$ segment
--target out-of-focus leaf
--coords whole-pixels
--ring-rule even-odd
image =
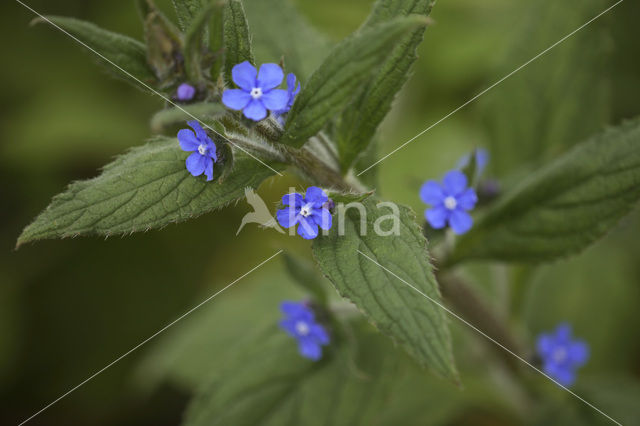
[[[345,110],[339,121],[336,133],[336,138],[340,156],[341,168],[345,172],[351,167],[356,159],[367,147],[371,141],[378,127],[390,109],[395,96],[408,79],[410,68],[417,58],[416,49],[423,39],[425,27],[419,27],[403,38],[394,48],[389,56],[376,71],[373,77],[365,86],[356,98]],[[401,16],[416,15],[426,16],[430,13],[432,4],[431,0],[379,0],[376,4],[372,13],[365,25],[368,28]]]
[[[172,108],[161,110],[154,115],[151,120],[151,130],[155,133],[161,133],[172,126],[180,124],[186,125],[186,121],[193,120],[193,115],[199,120],[205,122],[223,115],[227,112],[221,104],[208,102],[202,102],[188,105],[184,105],[179,108]]]
[[[192,25],[192,21],[194,21],[203,8],[203,0],[172,0],[178,19],[178,23],[180,28],[183,32],[187,33],[189,29]]]
[[[182,35],[176,26],[159,10],[155,6],[152,2],[149,2],[149,12],[144,22],[145,36],[147,47],[147,61],[154,71],[157,77],[163,85],[171,84],[176,78],[180,78],[183,71],[183,62],[179,59],[182,55],[183,43]]]
[[[602,236],[636,205],[640,195],[640,120],[634,120],[596,135],[532,175],[498,201],[474,226],[471,231],[461,237],[449,260],[450,264],[471,259],[487,259],[535,262],[549,260],[579,252]]]
[[[358,193],[354,192],[350,193],[342,192],[327,191],[328,197],[335,203],[344,203],[359,202],[363,201],[373,195],[375,191],[370,191],[363,193]]]
[[[135,148],[105,167],[101,175],[93,179],[72,183],[65,192],[55,197],[47,209],[39,215],[31,225],[27,226],[18,239],[18,245],[41,239],[71,237],[81,235],[104,235],[125,234],[152,229],[189,219],[222,207],[243,196],[245,187],[256,187],[273,172],[252,158],[237,153],[234,160],[235,170],[221,183],[216,181],[206,182],[203,176],[193,178],[184,165],[188,154],[180,149],[177,139],[162,137],[143,146]],[[214,165],[214,171],[220,169],[220,165]]]
[[[296,255],[284,252],[283,257],[286,268],[289,274],[300,286],[306,290],[320,302],[325,303],[327,298],[326,291],[328,284],[322,275],[317,270],[312,263]]]
[[[580,383],[576,390],[588,400],[621,424],[628,426],[636,426],[640,425],[640,418],[638,415],[638,401],[640,401],[640,381],[631,377],[619,376],[608,376],[604,377],[586,377]],[[603,424],[610,423],[605,417],[601,418]],[[589,407],[584,407],[594,416],[599,416],[591,411]]]
[[[191,21],[185,35],[184,50],[185,64],[185,68],[187,75],[192,82],[199,82],[202,78],[202,55],[206,45],[207,25],[212,14],[215,13],[222,14],[222,3],[211,1],[197,13],[197,14]]]
[[[525,163],[539,164],[598,131],[610,120],[610,105],[608,69],[611,61],[607,60],[611,45],[605,16],[587,30],[570,38],[502,84],[496,93],[487,98],[484,110],[489,133],[487,138],[492,156],[491,167],[494,172],[503,175],[516,171],[519,166]],[[506,75],[611,5],[607,0],[588,0],[577,2],[573,8],[552,0],[530,2],[529,22],[521,26],[520,34],[515,36],[513,47],[501,67],[492,74],[497,76]]]
[[[226,84],[233,84],[231,72],[234,66],[243,62],[248,61],[254,64],[254,59],[251,47],[251,41],[249,27],[241,0],[228,0],[224,8],[223,15],[223,37],[225,53],[224,70]]]
[[[248,19],[251,23],[253,37],[254,49],[258,63],[269,62],[276,62],[283,56],[287,72],[293,72],[304,85],[308,76],[313,72],[328,53],[330,44],[326,37],[316,31],[298,11],[291,0],[245,0],[244,3]]]
[[[281,143],[297,147],[302,146],[308,138],[319,132],[332,117],[339,113],[360,90],[378,64],[390,55],[397,43],[401,41],[406,34],[426,25],[426,17],[405,17],[392,20],[355,33],[336,46],[325,60],[314,73],[298,95],[294,104],[288,115],[284,134]]]
[[[36,23],[51,22],[78,39],[135,77],[146,83],[152,83],[156,80],[153,72],[148,66],[146,58],[147,53],[144,44],[126,36],[105,30],[91,23],[72,18],[55,16],[46,16],[45,19],[39,17],[32,22]],[[100,62],[106,70],[120,78],[123,78],[122,73],[111,64],[101,60]],[[131,80],[127,77],[123,77],[128,81]]]
[[[397,213],[370,198],[363,202],[364,212],[352,208],[342,211],[338,209],[338,217],[344,214],[344,219],[337,220],[327,236],[319,236],[313,243],[314,255],[322,271],[334,285],[340,295],[352,301],[377,328],[401,345],[418,361],[444,377],[457,381],[458,376],[454,363],[447,320],[442,308],[416,292],[415,288],[437,301],[441,300],[437,283],[432,271],[425,239],[415,221],[415,216],[411,210],[401,205]],[[415,290],[378,265],[362,255],[359,250],[409,283]],[[382,232],[390,232],[397,223],[399,235],[384,236]]]

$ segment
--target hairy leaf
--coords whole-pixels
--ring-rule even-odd
[[[328,284],[312,263],[301,257],[284,251],[283,256],[285,266],[288,273],[296,282],[301,287],[307,291],[317,300],[322,303],[325,303],[327,298],[326,291]]]
[[[332,282],[340,295],[352,301],[375,326],[402,346],[423,365],[427,365],[436,372],[450,379],[457,380],[457,372],[454,364],[446,316],[442,308],[421,295],[405,283],[362,255],[360,251],[397,275],[414,287],[436,301],[441,301],[439,290],[429,260],[425,239],[416,223],[414,214],[406,207],[400,206],[397,216],[388,208],[370,198],[362,203],[366,210],[360,213],[357,208],[346,209],[344,219],[340,219],[340,210],[329,235],[318,237],[313,244],[313,252],[321,270]],[[382,232],[392,232],[394,221],[393,216],[397,222],[399,235],[383,236]]]
[[[193,21],[200,12],[203,7],[203,0],[172,0],[178,19],[178,23],[182,31],[186,33],[191,26]]]
[[[316,134],[334,115],[338,114],[361,88],[377,65],[388,57],[396,44],[409,32],[426,25],[426,20],[422,17],[406,17],[393,20],[358,32],[338,44],[311,77],[309,81],[302,89],[288,115],[285,132],[280,142],[299,147],[310,137]]]
[[[231,72],[234,65],[247,61],[254,63],[249,28],[241,0],[228,0],[224,8],[223,17],[223,37],[225,53],[224,71],[225,75],[225,80],[227,84],[233,84]]]
[[[181,151],[177,139],[162,137],[145,145],[133,149],[105,167],[101,175],[93,179],[72,183],[65,192],[55,197],[49,207],[37,217],[35,221],[24,230],[18,240],[18,245],[39,239],[71,237],[81,235],[102,235],[125,234],[161,227],[171,223],[183,221],[222,207],[243,196],[245,187],[255,187],[272,174],[271,170],[251,158],[235,153],[235,169],[223,183],[216,181],[206,182],[203,176],[194,177],[186,170],[185,160],[189,153]],[[215,170],[221,169],[221,165],[214,165]]]
[[[420,27],[404,37],[395,47],[387,59],[383,62],[358,96],[345,110],[337,127],[336,136],[342,171],[346,172],[353,164],[359,154],[366,150],[380,124],[389,111],[395,96],[408,79],[410,68],[417,58],[416,49],[423,39],[425,27]],[[376,5],[364,28],[368,28],[380,23],[385,22],[400,16],[405,16],[413,14],[426,16],[430,13],[432,4],[431,0],[397,0],[391,1],[379,0]]]
[[[146,83],[153,83],[156,78],[147,63],[146,54],[146,47],[141,42],[126,36],[105,30],[91,23],[72,18],[55,16],[45,16],[46,20],[42,18],[35,19],[33,23],[40,23],[50,21],[93,49],[135,77]],[[122,72],[106,61],[99,61],[107,71],[118,77],[123,78]]]
[[[199,82],[203,76],[201,71],[202,63],[202,57],[206,44],[206,38],[209,20],[213,13],[221,13],[222,3],[210,2],[197,13],[190,22],[188,29],[186,30],[184,46],[185,67],[187,75],[192,82]]]
[[[235,359],[228,362],[198,394],[187,411],[184,426],[243,425],[262,425],[285,426],[310,425],[361,426],[375,424],[404,424],[416,418],[443,421],[453,415],[457,403],[463,402],[454,388],[436,390],[413,363],[409,362],[376,333],[356,325],[355,345],[357,352],[351,347],[332,342],[331,354],[316,364],[305,360],[296,353],[295,341],[278,329],[235,353]],[[447,395],[436,402],[438,393]],[[444,401],[447,409],[437,410]],[[415,414],[424,411],[424,417]]]
[[[151,118],[151,128],[154,133],[161,133],[172,126],[180,124],[184,125],[187,121],[192,120],[194,115],[199,121],[207,122],[208,120],[218,118],[226,113],[225,108],[220,103],[203,102],[188,105],[184,105],[179,108],[170,108],[159,111]]]
[[[156,75],[163,85],[178,78],[182,79],[182,65],[180,60],[178,60],[183,50],[183,38],[178,28],[150,1],[148,3],[148,14],[144,21],[145,38],[147,46],[147,61],[154,71]]]
[[[476,223],[471,231],[461,237],[449,261],[450,264],[469,259],[487,259],[534,262],[550,260],[578,252],[602,236],[633,208],[640,197],[640,120],[635,120],[605,131],[578,146],[552,163],[535,173],[507,194]]]
[[[308,77],[320,64],[329,52],[330,44],[327,38],[314,29],[303,16],[299,14],[291,0],[245,0],[244,3],[248,19],[251,23],[255,53],[258,62],[275,62],[283,56],[286,71],[295,73],[304,86]]]
[[[602,21],[576,36],[570,38],[505,82],[497,89],[501,92],[485,99],[484,110],[488,131],[488,142],[492,157],[489,167],[500,175],[507,175],[516,171],[519,166],[526,163],[539,165],[599,131],[610,120],[610,98],[609,53],[611,42],[605,16]],[[583,0],[568,8],[565,4],[550,0],[530,2],[529,20],[514,37],[514,45],[495,75],[499,76],[506,75],[596,15],[611,4],[605,0]]]

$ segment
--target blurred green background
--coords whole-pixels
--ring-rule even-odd
[[[112,157],[150,137],[149,117],[164,104],[159,98],[106,75],[94,63],[94,58],[63,34],[44,25],[28,27],[34,14],[12,0],[0,4],[4,57],[0,73],[0,200],[0,424],[17,424],[150,335],[281,248],[308,254],[308,244],[248,225],[237,238],[234,233],[248,207],[245,202],[183,224],[125,238],[89,238],[42,242],[14,250],[15,240],[23,228],[72,180],[93,177]],[[629,1],[620,6],[385,161],[378,170],[381,196],[423,210],[416,193],[422,180],[438,177],[474,146],[491,148],[493,175],[502,178],[505,186],[576,141],[570,137],[586,137],[606,123],[614,124],[640,114],[640,57],[637,22],[640,4]],[[536,334],[566,320],[574,324],[576,335],[590,342],[593,357],[581,372],[581,386],[595,398],[604,387],[640,399],[640,310],[640,217],[636,211],[606,238],[581,255],[539,268],[471,265],[462,270],[528,344]],[[414,72],[381,131],[380,151],[389,152],[613,3],[602,1],[531,2],[503,0],[457,0],[436,3]],[[189,397],[189,383],[203,373],[198,367],[212,365],[229,351],[223,341],[232,341],[246,329],[277,314],[279,300],[301,296],[278,259],[243,280],[162,337],[129,356],[30,422],[35,425],[177,425]],[[489,366],[478,365],[475,354],[484,350],[473,334],[458,323],[452,323],[456,352],[467,388],[462,393],[430,375],[423,377],[433,389],[423,403],[433,416],[417,417],[416,424],[517,424]],[[142,40],[142,29],[133,1],[27,0],[27,4],[42,13],[77,17]],[[356,29],[371,10],[371,0],[294,0],[309,21],[336,42]],[[579,402],[531,372],[530,378],[551,395],[538,412],[542,422],[586,410]],[[266,181],[259,193],[274,203],[297,180],[286,178]],[[214,347],[189,343],[188,332],[206,340],[206,333],[217,336]],[[604,410],[618,410],[619,400],[608,394],[597,401]],[[489,380],[496,394],[473,391]],[[169,1],[156,1],[169,16],[174,17]],[[511,121],[517,115],[526,125]]]

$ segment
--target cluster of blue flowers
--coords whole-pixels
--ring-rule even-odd
[[[276,89],[283,81],[284,73],[279,65],[272,63],[266,63],[260,66],[259,72],[250,62],[246,61],[236,65],[232,69],[232,79],[239,89],[227,89],[223,92],[222,99],[223,104],[232,110],[242,110],[245,117],[255,121],[259,121],[267,117],[267,111],[273,112],[282,124],[282,115],[289,111],[300,89],[300,85],[296,86],[296,76],[290,73],[287,77],[287,90]]]
[[[571,325],[562,322],[552,333],[543,333],[538,337],[536,347],[538,355],[541,357],[543,365],[543,371],[563,386],[569,386],[574,383],[576,376],[575,371],[586,363],[589,357],[589,346],[583,341],[572,338]]]
[[[329,336],[325,328],[316,321],[314,312],[311,308],[308,303],[286,301],[281,304],[281,310],[286,317],[280,323],[281,328],[298,341],[299,352],[302,356],[315,361],[319,360],[322,356],[322,345],[329,345]]]
[[[285,228],[289,228],[298,225],[297,234],[306,239],[313,239],[317,237],[319,233],[319,229],[328,230],[332,227],[332,217],[329,208],[330,201],[326,193],[320,188],[314,186],[307,188],[305,196],[297,193],[283,195],[282,204],[289,207],[278,210],[276,217],[280,225]]]

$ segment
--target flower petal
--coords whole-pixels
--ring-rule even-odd
[[[292,205],[297,207],[301,207],[304,203],[304,201],[302,195],[298,193],[291,193],[283,195],[282,200],[283,205]]]
[[[242,89],[249,92],[256,86],[256,80],[257,70],[249,61],[245,61],[241,63],[236,65],[232,69],[232,78],[235,84]]]
[[[289,96],[287,91],[279,89],[275,89],[264,93],[260,99],[263,103],[266,108],[270,110],[277,111],[285,109],[287,105],[289,100]]]
[[[259,100],[253,99],[243,110],[244,115],[248,118],[255,121],[259,121],[263,119],[267,116],[267,111],[263,104]]]
[[[571,325],[567,323],[560,323],[557,327],[554,333],[555,337],[557,343],[567,343],[570,341],[572,333]]]
[[[443,205],[439,205],[425,211],[425,217],[428,222],[432,228],[437,229],[441,229],[446,226],[446,222],[449,216],[449,212]]]
[[[206,180],[208,181],[212,181],[213,179],[213,159],[208,156],[203,156],[204,159],[205,157],[205,168],[204,172],[207,178]]]
[[[584,365],[587,361],[589,357],[589,349],[588,345],[584,342],[580,341],[575,341],[569,344],[568,353],[569,358],[574,366],[579,366]]]
[[[312,360],[316,361],[320,359],[322,355],[322,350],[319,344],[310,339],[304,339],[299,341],[299,351],[302,356]]]
[[[294,87],[296,82],[296,78],[295,74],[291,73],[288,73],[286,77],[287,88],[289,92],[293,92]]]
[[[201,155],[197,152],[193,152],[186,160],[186,167],[189,172],[194,176],[199,176],[204,172],[206,164],[206,157]]]
[[[313,222],[305,218],[299,220],[299,224],[297,230],[298,235],[299,235],[305,239],[315,239],[318,235],[318,226]]]
[[[217,147],[213,141],[209,140],[208,145],[207,143],[208,152],[208,156],[213,159],[214,162],[217,162]]]
[[[279,65],[274,63],[266,63],[261,66],[258,75],[257,82],[257,86],[261,88],[265,92],[275,88],[281,84],[284,77],[284,73]]]
[[[186,123],[194,130],[197,137],[200,141],[203,141],[210,140],[206,132],[202,127],[199,122],[195,120],[191,120]]]
[[[443,187],[445,195],[457,195],[461,193],[466,189],[467,185],[467,177],[461,171],[457,170],[453,170],[446,173],[443,179]]]
[[[308,310],[309,309],[300,302],[288,301],[283,301],[280,306],[281,311],[285,314],[290,317],[296,317]]]
[[[553,352],[555,348],[555,344],[553,338],[547,334],[543,334],[538,337],[536,344],[536,348],[538,353],[541,357],[546,358],[550,356]]]
[[[436,181],[430,180],[423,184],[420,190],[420,197],[423,202],[430,205],[434,206],[440,204],[445,197],[440,184]]]
[[[316,324],[311,327],[311,332],[310,334],[315,338],[317,342],[323,345],[325,345],[329,344],[330,340],[329,336],[324,327],[318,324]]]
[[[197,151],[200,144],[195,135],[193,131],[189,129],[182,129],[178,132],[177,136],[180,146],[183,151],[191,152],[192,151]]]
[[[226,89],[223,93],[222,97],[222,101],[224,105],[231,109],[236,110],[241,110],[245,108],[252,99],[251,94],[241,89]]]
[[[289,228],[293,226],[298,222],[298,216],[299,209],[290,207],[278,210],[276,214],[277,221],[281,226],[285,228]]]
[[[474,208],[478,198],[474,189],[473,188],[469,188],[456,197],[457,205],[463,209],[468,211]]]
[[[320,208],[327,200],[328,202],[328,197],[326,193],[319,187],[312,186],[307,188],[305,196],[305,201],[308,203],[313,203],[314,206]]]
[[[332,216],[329,210],[323,208],[315,211],[312,216],[314,223],[318,225],[321,229],[325,230],[329,230],[332,225]]]
[[[468,213],[461,209],[455,209],[450,212],[449,218],[449,223],[452,229],[456,234],[460,235],[465,233],[470,230],[473,224],[473,221],[471,217]]]
[[[287,332],[291,337],[297,337],[295,325],[297,321],[292,319],[288,318],[287,319],[281,320],[279,323],[280,328]]]

